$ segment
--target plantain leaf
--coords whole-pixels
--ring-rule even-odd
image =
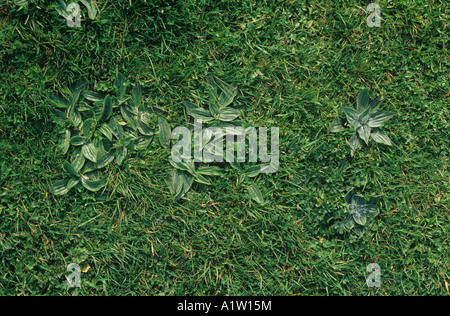
[[[133,102],[137,107],[141,106],[142,102],[142,91],[141,86],[139,83],[135,85],[132,91],[132,98]]]
[[[85,144],[86,142],[85,138],[81,136],[73,136],[70,140],[70,144],[74,146],[81,146]]]
[[[235,120],[240,114],[241,113],[237,110],[232,108],[225,108],[220,110],[218,115],[217,118],[218,119],[221,121],[228,122]]]
[[[109,153],[105,155],[104,155],[98,159],[97,163],[95,163],[95,167],[96,169],[100,169],[105,167],[111,163],[115,158],[115,152],[113,151]]]
[[[356,132],[355,134],[353,134],[348,143],[350,143],[349,144],[351,148],[351,156],[355,156],[354,155],[356,151],[361,145],[361,143],[359,139],[359,137]]]
[[[159,119],[159,139],[160,143],[164,148],[168,148],[170,144],[171,134],[171,129],[164,117],[159,116],[158,121]]]
[[[83,92],[83,95],[87,100],[92,101],[103,101],[104,99],[103,95],[92,91],[87,90]]]
[[[92,142],[90,142],[82,146],[82,154],[89,160],[95,163],[97,162],[98,152],[96,148]]]
[[[68,187],[67,186],[69,182],[69,180],[65,179],[64,180],[60,180],[53,183],[52,189],[52,193],[55,195],[64,195],[68,193],[69,191]]]
[[[153,129],[152,129],[143,123],[139,125],[141,126],[139,127],[138,128],[139,132],[143,135],[150,136],[152,136],[154,133]]]
[[[393,117],[393,114],[390,113],[385,111],[379,110],[369,116],[368,125],[373,128],[379,127],[386,121]]]
[[[194,176],[194,180],[199,183],[209,185],[211,184],[209,180],[208,180],[200,174],[196,173]]]
[[[118,147],[115,153],[116,163],[120,166],[124,160],[127,154],[127,150],[128,151],[126,147]]]
[[[249,167],[244,174],[250,178],[255,177],[261,173],[261,166],[257,165],[256,165]]]
[[[262,204],[264,203],[264,199],[262,194],[259,188],[254,184],[248,190],[249,194],[251,198],[252,199],[257,202],[257,203]]]
[[[372,132],[371,135],[372,138],[375,142],[383,144],[390,146],[392,146],[392,143],[390,139],[386,134],[382,132],[377,130],[377,131]]]
[[[112,141],[112,138],[114,133],[110,126],[106,123],[104,123],[99,129],[100,132],[110,141]]]
[[[329,131],[334,133],[344,131],[345,129],[343,125],[343,123],[341,119],[337,119],[333,121],[331,126]]]
[[[76,170],[68,161],[64,161],[63,166],[64,170],[71,176],[75,178],[78,178],[79,176],[78,172]]]
[[[103,109],[100,121],[104,121],[108,120],[111,115],[112,115],[113,109],[112,101],[110,95],[109,95],[105,97],[103,104]]]
[[[363,89],[358,95],[357,100],[357,111],[360,113],[364,112],[368,107],[369,101],[370,101],[369,96],[369,92],[367,89]]]
[[[60,147],[63,154],[66,154],[70,146],[71,140],[71,134],[70,130],[67,129],[64,134],[60,137]]]
[[[90,118],[92,119],[88,119],[83,122],[82,129],[84,135],[86,139],[89,139],[92,135],[94,133],[97,123],[94,119]]]
[[[196,171],[198,174],[212,176],[221,176],[224,174],[224,170],[221,168],[217,166],[211,166],[209,167],[205,167],[197,169]]]
[[[371,128],[367,125],[361,125],[357,130],[359,136],[368,146],[369,138],[370,140]]]
[[[109,123],[109,126],[114,135],[117,139],[122,139],[124,130],[123,129],[122,124],[121,126],[115,118],[112,118]]]
[[[121,73],[118,73],[114,82],[114,86],[116,93],[117,96],[120,97],[124,95],[126,91],[125,80],[125,79]]]
[[[84,4],[88,11],[88,15],[91,20],[93,20],[96,18],[97,12],[97,8],[95,3],[91,0],[90,1],[86,0],[82,0],[80,1]]]
[[[49,93],[48,98],[56,107],[61,108],[67,109],[68,105],[68,101],[67,100],[55,95]]]
[[[232,87],[231,85],[224,85],[222,88],[222,92],[220,95],[219,100],[219,104],[221,108],[227,107],[229,105],[233,102],[235,97],[236,97],[238,92],[236,87]]]
[[[81,148],[77,148],[74,153],[71,160],[71,164],[76,171],[79,172],[83,167],[85,163],[86,159],[82,152]]]
[[[348,107],[342,107],[343,110],[346,116],[347,120],[350,125],[354,125],[358,119],[359,116],[357,111],[355,109]]]
[[[96,180],[90,180],[83,177],[84,178],[81,178],[82,185],[87,189],[93,192],[96,192],[100,190],[106,185],[106,181],[104,179]]]

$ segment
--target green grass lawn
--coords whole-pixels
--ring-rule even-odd
[[[12,1],[0,0],[0,183],[0,295],[449,295],[450,175],[448,163],[450,151],[450,53],[450,3],[446,0],[378,0],[382,16],[381,27],[367,27],[367,1],[263,0],[178,0],[98,0],[98,16],[92,21],[80,2],[84,17],[80,28],[69,28],[50,1],[37,1],[21,8]],[[170,170],[170,148],[163,148],[158,141],[158,120],[154,121],[156,136],[145,150],[131,156],[120,166],[113,164],[106,167],[106,186],[96,193],[77,188],[62,197],[52,194],[52,184],[67,176],[61,165],[67,158],[58,148],[61,127],[53,123],[50,115],[56,106],[48,100],[48,94],[63,95],[82,77],[89,79],[92,89],[106,93],[119,72],[133,84],[140,81],[145,104],[157,107],[172,129],[192,122],[182,102],[203,103],[208,99],[207,76],[212,75],[239,89],[233,105],[241,110],[241,119],[252,126],[280,127],[280,166],[277,172],[246,179],[239,171],[226,166],[226,177],[209,177],[211,185],[195,183],[182,199],[175,201],[165,181]],[[351,130],[333,134],[328,130],[335,118],[344,117],[341,106],[355,107],[357,94],[365,88],[382,100],[381,109],[395,114],[382,128],[394,145],[365,144],[351,157],[348,142]],[[353,231],[340,234],[332,226],[346,215],[345,195],[352,189],[368,197],[380,196],[376,227],[360,235]],[[67,265],[77,262],[81,268],[81,288],[67,288]],[[375,262],[381,267],[381,287],[368,287],[366,266]],[[262,205],[249,197],[248,187],[257,184],[265,200]]]

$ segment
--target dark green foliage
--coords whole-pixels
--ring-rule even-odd
[[[55,109],[53,113],[53,121],[65,129],[60,138],[60,147],[63,154],[68,154],[69,161],[63,162],[63,168],[72,179],[68,180],[57,181],[53,186],[53,194],[58,195],[66,195],[72,188],[83,187],[94,192],[101,190],[106,184],[106,180],[99,177],[98,171],[106,167],[114,161],[120,166],[126,157],[138,150],[146,149],[152,139],[153,131],[149,124],[149,117],[153,111],[151,107],[145,107],[142,103],[142,93],[139,83],[135,86],[131,96],[125,94],[127,86],[124,77],[119,73],[114,82],[116,95],[103,95],[97,92],[90,91],[87,82],[83,80],[78,81],[71,93],[64,98],[52,95],[47,98],[54,103],[56,107],[65,109],[65,112]]]
[[[367,145],[369,144],[369,140],[372,139],[376,142],[390,146],[392,145],[390,138],[383,132],[379,129],[385,121],[389,120],[394,115],[386,111],[378,110],[379,106],[379,101],[376,99],[371,101],[369,97],[369,91],[365,89],[358,93],[356,109],[348,107],[342,107],[346,117],[348,124],[354,132],[348,142],[351,148],[351,155],[354,156],[355,152],[361,146],[363,142]],[[341,119],[337,119],[333,123],[330,129],[331,132],[340,132],[345,130]]]
[[[370,1],[290,1],[99,0],[97,17],[92,21],[80,1],[83,17],[80,28],[69,28],[56,9],[54,0],[29,1],[28,6],[19,7],[11,0],[0,3],[0,294],[21,296],[42,295],[356,295],[449,295],[450,272],[449,229],[450,215],[449,171],[450,139],[448,22],[450,18],[447,0],[380,0],[382,23],[380,28],[367,28],[365,8]],[[217,165],[196,169],[211,185],[194,182],[184,198],[174,202],[164,179],[173,167],[168,163],[170,152],[155,139],[146,149],[129,156],[126,145],[116,148],[114,161],[100,171],[99,179],[106,178],[107,186],[93,194],[61,167],[66,160],[77,170],[83,163],[87,171],[95,165],[81,153],[81,147],[70,144],[71,138],[82,131],[70,128],[70,134],[49,119],[52,111],[66,123],[68,87],[73,87],[80,77],[90,78],[90,94],[83,94],[88,105],[105,100],[106,95],[117,98],[113,82],[118,71],[122,73],[130,94],[140,82],[144,104],[154,105],[155,115],[141,117],[158,132],[158,117],[163,117],[171,127],[188,126],[192,117],[185,111],[184,100],[208,110],[207,74],[213,74],[240,90],[231,107],[240,110],[242,120],[253,126],[280,126],[280,167],[276,173],[245,180],[243,173],[255,174],[250,164]],[[353,134],[348,127],[338,135],[329,132],[330,123],[339,116],[346,122],[340,106],[356,104],[357,93],[366,88],[384,100],[382,109],[396,115],[381,128],[392,140],[392,147],[372,141],[351,156],[345,142]],[[371,221],[379,227],[360,236],[353,230],[340,235],[332,226],[346,217],[348,206],[344,197],[351,189],[365,197],[382,196],[377,205],[380,214]],[[108,141],[124,138],[123,124],[98,125],[93,135]],[[73,262],[81,265],[81,288],[66,288],[67,266]],[[381,268],[381,288],[368,288],[365,282],[369,263],[378,263]],[[260,204],[248,198],[247,190],[256,181],[266,203]],[[63,197],[53,195],[49,190],[56,181],[63,181],[61,189],[78,186]],[[48,101],[48,93],[60,96],[60,104]],[[68,152],[56,150],[61,138]],[[231,175],[220,177],[225,168]]]

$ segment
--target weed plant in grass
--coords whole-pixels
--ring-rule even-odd
[[[0,4],[0,271],[0,295],[435,295],[449,295],[449,150],[450,146],[449,103],[448,2],[443,0],[394,1],[380,0],[381,27],[367,27],[366,1],[158,1],[100,0],[95,19],[83,18],[80,28],[70,28],[51,1],[36,1],[23,8],[8,0]],[[95,91],[106,95],[117,73],[141,84],[143,102],[158,109],[171,128],[188,125],[190,119],[183,102],[207,104],[206,76],[211,73],[241,91],[234,103],[250,126],[278,126],[280,130],[280,166],[276,174],[255,176],[264,204],[248,198],[242,175],[232,168],[228,177],[212,177],[209,187],[195,182],[183,198],[175,202],[165,184],[171,151],[153,140],[145,150],[118,165],[108,164],[104,187],[97,192],[71,190],[64,198],[51,193],[52,184],[62,178],[61,166],[67,157],[57,150],[59,139],[58,127],[50,120],[54,105],[47,100],[48,93],[62,95],[81,78],[89,78]],[[352,135],[349,128],[336,135],[328,129],[343,107],[356,103],[358,93],[365,88],[384,101],[382,109],[395,115],[382,126],[393,146],[373,142],[351,155],[346,142]],[[360,236],[351,230],[341,235],[331,227],[346,215],[345,195],[352,190],[366,197],[380,196],[378,215],[373,220],[379,229]],[[81,265],[81,288],[68,289],[66,279],[70,262]],[[368,288],[366,281],[368,264],[377,263],[381,269],[381,287]]]

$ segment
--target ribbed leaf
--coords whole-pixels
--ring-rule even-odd
[[[356,151],[361,145],[361,143],[359,139],[359,137],[356,132],[355,134],[353,134],[349,141],[349,144],[351,148],[351,156],[355,156],[354,155]]]
[[[169,125],[165,119],[163,117],[159,116],[158,121],[159,119],[159,139],[160,143],[164,148],[168,148],[170,143],[171,135],[171,129]]]
[[[357,130],[359,137],[367,144],[368,144],[370,137],[371,128],[367,125],[361,125]]]
[[[81,148],[77,148],[72,156],[71,163],[71,164],[76,171],[79,172],[83,167],[85,163],[86,159],[82,152]]]
[[[97,162],[98,152],[96,148],[92,142],[90,142],[82,146],[82,153],[86,158],[95,163]]]
[[[224,108],[219,111],[219,113],[217,117],[220,121],[229,122],[235,120],[240,114],[241,113],[237,110],[232,108]]]
[[[128,151],[126,147],[119,147],[118,149],[117,147],[115,154],[116,162],[119,166],[121,165],[123,161],[126,157]]]
[[[90,118],[92,119],[88,119],[83,122],[82,130],[85,137],[88,139],[91,137],[95,130],[97,123],[94,119]]]
[[[123,127],[118,122],[115,118],[112,118],[109,123],[109,127],[110,127],[114,135],[117,139],[122,139],[123,135]]]
[[[261,166],[257,165],[249,167],[245,172],[245,175],[251,178],[254,177],[255,177],[261,173]]]
[[[194,180],[199,183],[207,185],[210,185],[211,184],[209,180],[208,180],[200,174],[196,173],[194,176]]]
[[[197,169],[196,172],[199,174],[210,176],[221,176],[224,174],[224,170],[222,168],[215,166],[209,166],[211,167],[206,167]]]
[[[138,107],[142,104],[142,93],[141,86],[139,83],[135,85],[132,91],[132,99],[135,105]]]
[[[371,133],[371,136],[372,138],[375,142],[384,144],[390,146],[392,146],[392,143],[390,139],[387,135],[380,131],[375,131]]]
[[[373,128],[379,127],[386,121],[393,117],[393,114],[390,113],[385,111],[379,110],[369,116],[368,125]]]
[[[61,150],[63,154],[66,154],[70,146],[71,140],[71,134],[70,130],[67,129],[63,135],[61,136],[60,140],[60,144]]]
[[[369,97],[369,92],[367,89],[363,89],[358,95],[357,100],[357,110],[360,114],[361,113],[367,109],[370,100]]]
[[[96,17],[97,13],[97,9],[96,4],[92,1],[85,0],[81,0],[82,3],[84,4],[88,11],[88,15],[91,20],[94,20]]]
[[[337,119],[333,121],[331,126],[330,128],[330,132],[336,133],[339,132],[346,130],[345,129],[343,125],[343,123],[341,119]]]
[[[229,85],[224,85],[221,93],[219,99],[219,104],[221,108],[223,108],[231,104],[236,96],[238,92],[237,88],[233,87]]]
[[[257,202],[257,203],[262,204],[264,203],[264,199],[262,194],[259,188],[254,184],[248,190],[249,194],[251,198],[252,199]]]
[[[357,121],[359,116],[358,112],[354,109],[349,107],[342,107],[343,110],[346,116],[347,120],[349,124],[354,125],[356,121]]]
[[[113,108],[111,97],[110,95],[109,95],[105,97],[103,104],[103,109],[100,121],[107,121],[112,114]]]
[[[112,137],[114,132],[113,131],[110,126],[106,123],[104,123],[99,129],[100,132],[110,141],[112,141]]]
[[[70,140],[70,144],[74,146],[81,146],[85,144],[86,142],[85,138],[81,136],[73,136]]]
[[[142,123],[138,129],[141,134],[144,135],[148,136],[152,136],[154,133],[153,129],[152,129],[146,125]]]
[[[64,195],[68,193],[69,191],[68,187],[67,186],[69,182],[69,180],[65,179],[64,180],[60,180],[53,183],[52,189],[52,193],[55,195]]]
[[[55,95],[51,94],[49,96],[48,94],[48,99],[57,107],[67,109],[68,105],[68,101],[67,100]]]
[[[101,94],[91,91],[86,90],[86,91],[83,92],[83,95],[87,100],[92,101],[102,101],[104,100],[104,96]]]
[[[113,150],[111,153],[104,155],[98,159],[97,163],[95,163],[95,167],[96,169],[100,169],[105,167],[111,163],[115,158],[115,153]]]
[[[119,97],[126,93],[125,79],[121,73],[118,73],[114,82],[114,86],[116,93],[116,95]]]
[[[96,180],[91,180],[83,178],[81,180],[83,186],[87,189],[93,192],[96,192],[100,190],[106,185],[106,181],[104,179]]]
[[[75,169],[68,161],[64,161],[63,166],[64,170],[71,176],[75,178],[78,178],[79,176],[78,172]]]

